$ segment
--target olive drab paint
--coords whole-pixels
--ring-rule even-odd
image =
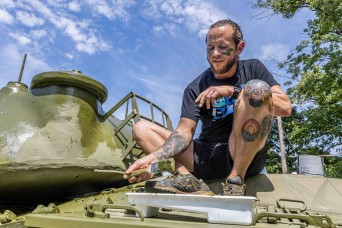
[[[108,92],[105,86],[79,71],[55,71],[41,73],[35,76],[32,80],[30,88],[21,82],[10,82],[4,87],[0,89],[0,175],[8,177],[8,181],[0,181],[0,199],[22,198],[37,195],[43,196],[45,191],[50,192],[46,195],[53,195],[54,190],[59,191],[65,188],[76,187],[82,189],[82,185],[86,189],[95,186],[106,186],[122,180],[122,175],[100,173],[94,174],[94,169],[108,169],[124,171],[133,160],[122,160],[122,150],[125,146],[114,133],[115,128],[122,121],[112,116],[107,119],[101,118],[105,114],[101,105],[106,101]],[[123,137],[132,138],[130,126],[125,126],[120,133]],[[22,181],[23,185],[16,182]]]

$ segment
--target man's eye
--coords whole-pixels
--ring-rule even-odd
[[[228,46],[219,46],[218,48],[221,50],[227,50],[228,48]]]

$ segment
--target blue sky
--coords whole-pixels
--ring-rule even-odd
[[[78,69],[105,85],[109,92],[109,97],[103,106],[106,111],[113,106],[122,98],[131,91],[151,100],[166,111],[171,117],[175,128],[179,119],[183,90],[194,78],[208,67],[204,40],[208,27],[217,20],[228,18],[235,20],[240,24],[247,44],[241,56],[242,59],[257,58],[263,62],[282,85],[287,80],[284,76],[289,76],[277,69],[275,61],[283,60],[304,37],[303,30],[306,26],[307,20],[313,16],[309,11],[303,10],[290,20],[283,19],[279,16],[264,17],[272,12],[260,14],[264,9],[252,9],[253,0],[145,0],[75,0],[71,1],[61,0],[0,0],[0,87],[6,86],[7,81],[17,81],[24,53],[28,54],[22,81],[29,86],[34,75],[47,71]]]

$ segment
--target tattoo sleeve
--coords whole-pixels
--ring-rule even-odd
[[[182,137],[177,131],[174,131],[166,141],[163,146],[154,153],[154,154],[159,161],[172,157],[173,157],[182,152],[187,148],[188,144],[187,140]]]

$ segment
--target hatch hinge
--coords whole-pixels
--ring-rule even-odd
[[[143,220],[144,222],[144,217],[142,211],[136,207],[128,205],[118,205],[114,204],[110,197],[108,197],[100,200],[90,201],[85,205],[85,214],[87,217],[108,218],[110,217],[110,213],[106,210],[109,209],[116,209],[123,210],[125,214],[138,214],[142,222]]]
[[[3,214],[1,212],[0,215],[0,224],[5,224],[13,221],[16,220],[17,216],[11,211],[9,210],[5,210]]]
[[[36,209],[31,213],[35,214],[39,214],[43,213],[41,214],[47,213],[45,214],[52,213],[60,213],[60,209],[53,203],[51,203],[47,206],[42,205],[38,205]]]
[[[277,207],[268,206],[266,210],[258,211],[256,215],[253,220],[252,225],[256,225],[259,220],[266,217],[267,223],[286,223],[303,225],[304,222],[306,226],[329,227],[336,227],[336,226],[328,215],[311,212],[306,211],[306,203],[300,200],[286,199],[277,199]],[[297,203],[297,205],[286,205],[286,203]],[[283,220],[287,218],[287,221]]]

